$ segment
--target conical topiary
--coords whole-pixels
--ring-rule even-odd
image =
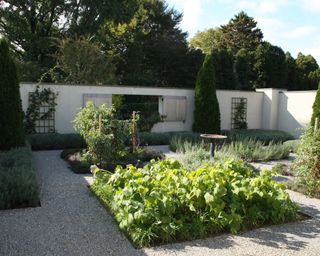
[[[5,39],[0,39],[0,150],[8,150],[15,147],[19,146],[24,145],[23,117],[22,107],[21,102],[18,79],[15,65],[10,55],[9,50],[9,45]]]
[[[198,74],[195,90],[195,105],[194,118],[193,131],[203,133],[220,133],[220,112],[219,105],[216,94],[216,87],[218,67],[218,58],[217,53],[213,52],[211,55],[207,55],[201,68]]]

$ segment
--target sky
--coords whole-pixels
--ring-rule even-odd
[[[244,11],[258,22],[257,26],[261,29],[264,35],[264,40],[281,47],[285,52],[289,51],[295,58],[300,51],[305,55],[310,54],[316,58],[320,66],[320,0],[166,0],[167,4],[183,14],[183,19],[179,27],[184,31],[188,31],[189,39],[198,31],[202,31],[209,28],[213,28],[225,24],[239,12]]]

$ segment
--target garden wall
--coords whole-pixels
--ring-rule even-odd
[[[303,130],[310,122],[312,114],[312,106],[314,102],[316,95],[316,91],[281,91],[279,94],[279,103],[278,120],[278,124],[277,129],[287,131],[296,137],[300,136]]]
[[[73,122],[76,113],[84,106],[87,101],[91,100],[97,105],[104,103],[112,105],[112,94],[141,95],[148,95],[159,96],[159,112],[163,117],[164,121],[155,124],[151,131],[156,132],[179,131],[188,131],[192,130],[194,106],[194,89],[157,88],[130,86],[105,86],[71,85],[45,84],[41,87],[50,87],[53,91],[58,92],[56,112],[55,115],[55,128],[58,133],[74,133]],[[217,90],[217,95],[220,107],[221,117],[221,128],[228,130],[232,128],[232,123],[233,101],[241,98],[246,100],[247,108],[247,112],[246,116],[249,129],[277,129],[286,131],[292,133],[295,137],[299,137],[304,127],[309,123],[312,113],[312,106],[317,91],[288,92],[280,89],[267,89],[259,89],[255,92],[228,90]],[[26,111],[28,106],[28,95],[35,90],[37,84],[29,83],[22,83],[20,87],[22,102],[24,111]]]

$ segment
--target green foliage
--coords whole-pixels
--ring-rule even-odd
[[[55,42],[57,38],[61,38],[67,35],[71,37],[91,34],[95,34],[103,23],[107,20],[124,21],[128,20],[136,9],[138,0],[110,0],[106,1],[94,0],[90,0],[78,1],[74,0],[66,1],[36,0],[32,1],[26,0],[13,1],[9,0],[2,0],[0,7],[0,33],[8,38],[20,62],[32,64],[36,69],[38,76],[33,73],[28,72],[31,76],[21,76],[29,81],[38,81],[41,74],[46,72],[56,64],[53,56],[57,49]],[[29,65],[23,65],[21,75],[29,70]]]
[[[41,91],[39,86],[38,84],[35,91],[29,96],[29,104],[25,117],[25,122],[24,126],[26,134],[32,134],[37,133],[36,128],[36,121],[48,119],[50,119],[54,116],[56,104],[56,99],[58,95],[58,94],[53,92],[50,88],[43,88]],[[45,112],[43,108],[41,111],[41,116],[40,114],[40,110],[43,105],[49,106],[45,110]],[[52,133],[56,131],[50,131]]]
[[[315,100],[313,104],[313,111],[311,121],[311,126],[314,126],[315,125],[315,121],[317,117],[318,119],[318,126],[320,123],[320,83],[319,81],[319,86],[317,92]]]
[[[219,28],[210,28],[210,29],[199,32],[196,33],[190,41],[190,46],[195,49],[201,49],[201,51],[205,54],[209,54],[211,53],[213,49],[218,49],[221,45],[221,32]]]
[[[217,151],[217,158],[221,155],[235,156],[235,157],[246,160],[251,162],[264,161],[276,160],[283,159],[288,157],[290,153],[290,149],[287,145],[271,143],[265,146],[262,142],[257,141],[253,140],[235,141],[224,145],[219,149]]]
[[[285,84],[287,76],[286,63],[286,57],[283,51],[280,47],[274,46],[267,42],[262,42],[258,47],[255,52],[255,61],[254,68],[257,77],[255,83],[255,88],[283,88]]]
[[[298,149],[297,156],[295,163],[295,166],[299,176],[299,183],[300,183],[307,188],[308,194],[313,195],[319,197],[320,195],[320,129],[315,130],[311,125],[305,132],[301,137],[301,143]]]
[[[5,209],[21,207],[31,207],[39,205],[39,189],[38,185],[36,172],[33,163],[32,153],[29,147],[19,148],[13,149],[9,151],[0,152],[0,209]]]
[[[27,135],[26,138],[30,145],[33,150],[47,150],[68,149],[81,148],[85,148],[86,146],[84,139],[78,134],[72,133],[74,134],[65,134],[52,133],[48,134],[35,134]]]
[[[212,133],[220,133],[220,112],[219,105],[216,94],[216,89],[219,82],[219,54],[216,50],[211,55],[207,55],[204,61],[203,65],[198,74],[195,90],[195,107],[194,116],[193,131],[197,132]]]
[[[120,120],[116,119],[114,108],[109,108],[105,105],[96,108],[92,102],[88,102],[85,108],[78,112],[74,120],[75,128],[85,140],[88,149],[88,153],[92,158],[92,162],[102,164],[105,162],[108,163],[120,158],[126,154],[125,143],[129,135],[129,120]]]
[[[229,23],[220,27],[222,41],[221,43],[222,47],[225,47],[229,49],[235,54],[241,49],[245,49],[249,51],[254,51],[258,45],[262,42],[263,37],[263,33],[257,26],[257,22],[253,18],[248,16],[245,12],[242,11],[229,21]]]
[[[51,72],[53,79],[57,82],[64,82],[74,84],[99,84],[97,85],[112,83],[114,82],[114,76],[115,68],[110,59],[103,51],[101,45],[93,41],[92,38],[85,37],[81,37],[77,39],[66,38],[59,41],[57,54],[55,55],[57,64]]]
[[[240,49],[237,53],[235,57],[235,66],[237,78],[238,85],[237,87],[241,90],[247,90],[251,89],[252,85],[251,86],[252,82],[253,73],[252,68],[253,70],[253,54],[245,49]]]
[[[9,45],[5,39],[0,39],[0,107],[0,150],[8,150],[15,147],[19,146],[24,145],[23,118],[23,114],[20,95],[19,86],[19,82],[17,76],[16,68],[14,63],[9,53]]]
[[[156,0],[146,0],[139,2],[139,6],[130,21],[122,23],[107,21],[103,27],[99,31],[106,49],[114,56],[117,69],[117,74],[120,84],[151,86],[189,87],[193,88],[195,83],[196,73],[200,67],[202,60],[202,55],[200,51],[192,50],[188,49],[186,38],[187,34],[182,32],[178,27],[179,23],[181,22],[182,16],[173,9],[169,8],[164,1]]]
[[[297,69],[297,65],[295,60],[288,51],[286,54],[287,78],[284,86],[284,88],[288,88],[288,90],[298,90],[299,88],[299,74]]]
[[[317,69],[319,69],[318,63],[317,62],[312,55],[305,55],[301,53],[299,53],[296,60],[295,60],[298,76],[299,77],[298,84],[296,87],[300,90],[313,90],[317,89],[317,87],[319,80]]]
[[[284,142],[283,144],[289,147],[291,152],[295,153],[297,152],[300,145],[300,139],[295,139],[297,140],[289,140]]]
[[[235,234],[241,230],[271,223],[281,223],[297,218],[297,206],[291,201],[282,184],[272,180],[270,172],[262,172],[256,175],[242,162],[229,160],[222,164],[218,163],[201,167],[195,170],[185,170],[178,161],[165,160],[165,161],[154,162],[142,169],[131,166],[124,168],[118,167],[114,174],[98,171],[92,189],[101,200],[108,205],[115,217],[120,227],[132,240],[139,247],[180,240],[200,238],[226,230]]]
[[[262,142],[263,142],[264,145],[268,145],[271,142],[278,143],[282,143],[288,140],[293,140],[294,138],[292,135],[287,132],[283,131],[275,130],[269,130],[253,129],[249,129],[247,130],[239,130],[223,131],[224,134],[228,136],[228,141],[233,141],[254,140]]]

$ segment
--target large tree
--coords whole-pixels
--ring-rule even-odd
[[[221,125],[220,114],[220,110],[219,105],[216,94],[216,86],[218,83],[217,79],[219,75],[219,55],[215,50],[211,55],[207,55],[201,68],[198,74],[195,89],[195,107],[194,116],[193,131],[197,132],[206,133],[220,133]]]
[[[6,36],[15,52],[19,61],[18,63],[22,62],[23,68],[27,68],[32,64],[34,69],[29,72],[34,73],[38,68],[38,73],[42,73],[50,68],[54,65],[54,59],[52,55],[56,50],[55,38],[60,38],[63,36],[69,36],[90,34],[94,34],[106,19],[128,20],[130,16],[137,9],[136,4],[137,0],[93,0],[32,0],[4,0],[0,2],[0,34]],[[30,78],[35,79],[35,77]]]
[[[9,47],[7,41],[4,39],[0,39],[0,135],[0,150],[8,150],[14,147],[20,146],[24,144],[23,119],[23,115],[19,88],[19,84],[16,71],[15,65],[9,53]]]
[[[202,54],[194,50],[189,50],[186,39],[187,35],[178,28],[182,15],[173,10],[168,8],[164,2],[159,0],[144,0],[139,9],[128,23],[121,23],[107,22],[104,27],[100,30],[100,35],[105,38],[104,44],[107,51],[113,55],[117,68],[117,74],[120,84],[135,84],[149,86],[164,86],[187,87],[194,87],[196,73],[202,62]]]
[[[262,41],[263,37],[263,33],[257,26],[257,22],[251,17],[249,17],[246,13],[242,11],[229,21],[229,23],[220,27],[221,34],[221,46],[232,50],[235,55],[240,49],[245,49],[249,51],[254,51],[257,47]]]
[[[196,33],[190,41],[190,47],[196,49],[200,49],[203,53],[208,54],[210,54],[212,50],[221,47],[221,40],[222,34],[219,28],[210,28],[210,29],[199,32]]]
[[[298,75],[297,66],[295,60],[288,51],[286,54],[286,60],[285,58],[287,69],[287,78],[284,85],[284,88],[286,88],[289,90],[298,90],[299,88],[299,79]]]
[[[317,62],[312,55],[305,55],[301,53],[299,53],[296,60],[296,65],[299,78],[298,84],[298,88],[301,90],[312,90],[317,89],[317,73],[315,73],[311,74],[311,73],[316,71],[319,67]]]
[[[259,45],[255,52],[255,60],[254,69],[256,74],[255,87],[258,88],[283,88],[285,85],[287,74],[286,62],[286,58],[285,54],[281,48],[273,45],[267,42],[263,42],[263,43]]]

